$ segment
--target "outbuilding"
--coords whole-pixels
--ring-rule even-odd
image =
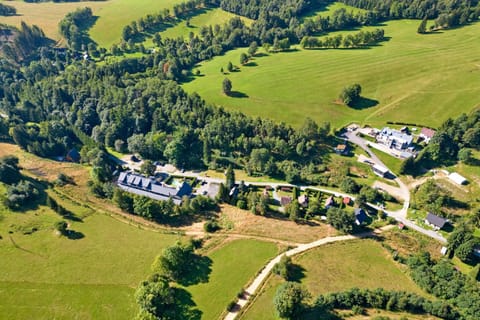
[[[449,174],[448,178],[452,181],[459,185],[463,185],[467,184],[468,180],[459,174],[455,172]]]
[[[390,171],[386,168],[377,164],[376,164],[372,166],[372,169],[375,174],[381,177],[385,177],[389,172]]]

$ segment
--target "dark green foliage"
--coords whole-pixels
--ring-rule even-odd
[[[461,161],[466,164],[470,164],[472,162],[473,158],[473,154],[471,149],[465,148],[463,148],[459,150],[458,155],[458,160]]]
[[[354,84],[349,86],[348,86],[343,89],[340,95],[340,99],[344,102],[343,103],[349,106],[353,106],[358,100],[360,98],[361,90],[362,90],[360,85],[358,84]]]
[[[16,8],[12,6],[4,4],[5,3],[0,3],[0,16],[11,16],[16,15]]]
[[[461,260],[466,263],[472,263],[475,261],[475,257],[473,253],[474,248],[480,243],[479,239],[473,238],[463,243],[457,247],[455,251],[455,255]]]
[[[227,78],[225,78],[222,83],[222,90],[225,95],[230,95],[232,88],[232,81]]]
[[[431,19],[436,18],[436,25],[442,27],[454,27],[459,25],[463,25],[473,20],[478,20],[480,8],[477,1],[464,0],[452,2],[448,0],[426,0],[422,1],[414,0],[407,0],[409,1],[399,0],[379,1],[373,0],[340,0],[346,4],[375,12],[377,18],[381,20],[407,18],[412,19]]]
[[[281,318],[288,319],[300,319],[301,315],[305,309],[304,302],[310,295],[306,289],[300,284],[295,282],[286,282],[281,284],[277,290],[274,299],[274,303],[275,309],[277,313]]]
[[[134,203],[133,195],[124,191],[119,188],[116,188],[114,192],[113,197],[112,199],[115,204],[123,210],[129,213],[134,213],[133,201]]]
[[[227,169],[225,173],[225,188],[226,186],[228,193],[235,185],[235,174],[232,166],[230,164]]]
[[[14,156],[6,156],[0,159],[0,182],[2,182],[6,184],[13,184],[19,182],[21,178],[21,176],[18,165],[18,158]]]
[[[203,151],[202,144],[197,134],[191,129],[182,129],[175,133],[171,142],[166,145],[164,154],[168,161],[178,168],[197,168],[202,166],[200,161]]]
[[[194,247],[190,244],[183,244],[178,242],[174,245],[164,249],[161,255],[157,256],[152,266],[152,270],[156,273],[164,275],[169,279],[174,281],[181,282],[190,272],[195,262],[195,258]]]
[[[455,305],[462,316],[461,319],[473,320],[477,318],[480,313],[480,285],[475,281],[464,275],[455,268],[449,260],[444,259],[435,264],[428,254],[423,253],[409,258],[407,262],[411,270],[411,274],[414,281],[422,288],[438,298],[449,300]],[[439,300],[438,304],[431,304],[431,313],[435,315],[440,313],[447,313],[451,308],[445,307],[444,302]],[[442,319],[448,317],[439,315]],[[460,319],[458,315],[454,319]]]
[[[428,300],[423,297],[416,294],[402,291],[388,291],[382,288],[374,289],[366,289],[352,288],[345,291],[320,295],[315,302],[315,308],[319,310],[328,311],[335,309],[351,309],[356,314],[362,314],[365,308],[373,308],[393,311],[398,312],[405,312],[417,314],[430,314],[445,319],[457,320],[459,316],[451,304],[441,301],[432,301]]]
[[[450,204],[452,200],[450,193],[446,190],[437,185],[434,179],[429,179],[423,184],[418,187],[415,193],[415,199],[417,207],[436,214],[441,214],[444,208]]]
[[[241,53],[239,62],[240,62],[241,65],[243,65],[247,63],[248,62],[248,58],[247,54],[243,53]]]
[[[318,37],[312,36],[304,36],[300,42],[300,46],[305,49],[328,48],[338,48],[341,46],[345,48],[355,48],[366,47],[374,45],[385,40],[385,34],[383,29],[376,29],[373,31],[361,31],[357,33],[353,34],[348,34],[344,36],[338,35],[331,37],[324,37],[322,42]]]
[[[327,219],[328,223],[332,225],[333,227],[346,233],[352,232],[355,219],[354,214],[345,211],[334,207],[330,207],[327,212]]]
[[[348,177],[346,177],[342,182],[340,185],[340,187],[343,192],[350,193],[358,193],[360,189],[360,187],[352,178]]]
[[[212,233],[218,231],[220,228],[219,224],[214,220],[209,220],[204,223],[204,230],[207,232]]]
[[[68,225],[66,221],[63,220],[55,222],[54,226],[55,230],[57,230],[61,235],[65,235],[67,232]]]
[[[141,165],[140,169],[141,173],[147,176],[153,176],[155,172],[157,166],[152,163],[154,162],[148,159],[146,160],[144,160],[144,161]]]
[[[286,206],[285,211],[291,221],[297,221],[300,217],[301,213],[300,206],[297,200],[297,198],[294,198],[291,203],[290,203]]]
[[[57,179],[54,181],[55,185],[59,186],[63,186],[69,184],[75,185],[75,182],[72,177],[68,176],[67,175],[63,173],[59,173],[57,176]]]
[[[7,194],[6,198],[4,202],[6,206],[13,210],[19,210],[22,206],[30,204],[30,202],[36,199],[39,194],[39,190],[29,181],[21,180],[18,184],[10,185],[7,189]]]
[[[427,31],[427,19],[428,21],[427,17],[424,17],[421,22],[417,30],[417,33],[422,34],[426,33]]]
[[[293,267],[291,258],[285,255],[283,255],[280,260],[274,267],[272,270],[273,273],[281,277],[287,281],[291,280],[292,274],[292,269]]]
[[[86,30],[95,22],[91,8],[86,7],[84,8],[79,8],[75,11],[68,13],[65,18],[60,21],[59,26],[59,30],[61,35],[66,39],[68,44],[71,49],[76,50],[82,50],[82,46],[85,47],[88,45],[94,45],[88,37]]]

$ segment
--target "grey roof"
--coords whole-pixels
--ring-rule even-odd
[[[446,223],[447,221],[448,220],[442,217],[441,217],[429,212],[427,215],[426,219],[428,222],[429,223],[441,229]]]
[[[127,172],[122,172],[119,176],[117,183],[122,190],[139,195],[146,196],[155,200],[165,201],[171,198],[175,204],[180,204],[183,196],[190,196],[192,192],[192,188],[187,182],[182,182],[177,188],[159,183],[153,177],[149,178],[138,174]]]

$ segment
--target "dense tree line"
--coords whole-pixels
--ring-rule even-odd
[[[454,27],[459,25],[463,25],[471,21],[478,20],[480,13],[480,6],[478,0],[461,0],[457,1],[443,0],[390,0],[386,1],[366,0],[340,0],[345,4],[375,12],[381,20],[409,18],[410,19],[422,19],[427,16],[430,19],[436,19],[435,24],[440,27]]]
[[[433,261],[428,253],[421,253],[408,259],[407,263],[411,269],[411,275],[414,281],[423,289],[429,293],[439,298],[450,302],[459,309],[460,316],[454,319],[461,319],[472,320],[477,319],[480,312],[480,287],[476,279],[476,274],[473,279],[464,275],[454,267],[452,263],[448,260],[444,259],[437,263]]]
[[[167,8],[155,14],[148,14],[124,27],[122,31],[122,39],[127,42],[131,40],[137,41],[141,40],[145,32],[150,33],[155,32],[172,25],[178,22],[178,19],[193,13],[197,10],[200,10],[214,4],[215,2],[211,0],[190,0],[173,5],[172,12]],[[158,45],[160,45],[158,39],[154,42]]]
[[[377,29],[373,31],[361,31],[354,34],[340,35],[329,37],[325,37],[323,40],[317,37],[307,36],[302,38],[300,43],[301,47],[305,49],[326,48],[337,48],[341,47],[348,48],[358,48],[375,44],[384,40],[384,29]]]
[[[403,291],[389,291],[382,288],[374,289],[365,289],[353,288],[340,292],[330,293],[318,296],[312,304],[306,301],[312,296],[301,284],[294,282],[285,282],[279,286],[274,297],[273,304],[278,315],[283,319],[300,319],[304,317],[308,314],[310,316],[315,315],[322,318],[336,318],[334,309],[352,310],[356,314],[360,314],[364,313],[366,308],[372,308],[397,312],[406,312],[414,314],[429,314],[444,319],[456,320],[461,318],[455,307],[448,302],[440,300],[432,301],[425,298],[417,294]]]
[[[0,16],[11,16],[16,15],[16,8],[12,6],[4,4],[5,3],[0,3]]]
[[[454,320],[459,319],[459,316],[455,309],[448,302],[440,301],[431,301],[417,294],[403,291],[389,291],[382,288],[374,289],[366,289],[352,288],[342,292],[325,294],[318,297],[315,302],[315,307],[321,310],[344,309],[360,310],[364,308],[372,308],[400,312],[407,312],[415,314],[430,314],[437,317]]]

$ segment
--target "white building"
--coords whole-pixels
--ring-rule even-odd
[[[385,177],[389,172],[390,171],[386,168],[382,166],[376,164],[372,166],[372,169],[374,173],[381,177]]]
[[[455,172],[451,173],[448,176],[449,179],[459,185],[463,185],[467,183],[468,182],[466,178],[465,178],[459,174]]]
[[[377,142],[384,144],[390,148],[394,148],[398,150],[403,150],[408,148],[411,144],[413,140],[413,136],[409,134],[387,127],[385,127],[380,131],[376,137]]]

